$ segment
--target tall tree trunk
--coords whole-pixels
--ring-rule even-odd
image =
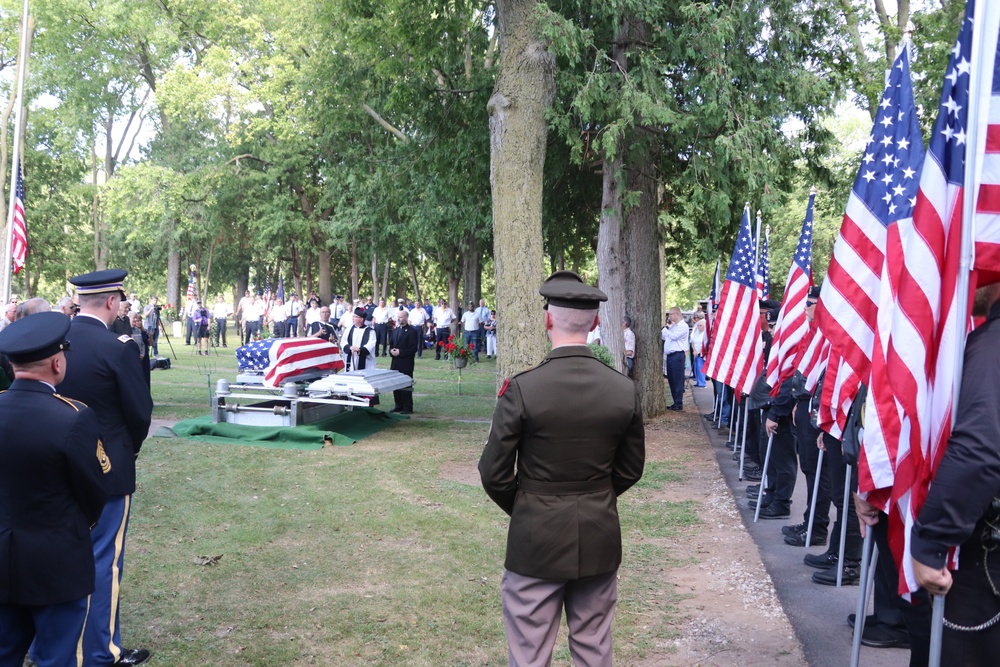
[[[351,297],[352,303],[359,298],[359,288],[360,274],[358,253],[356,240],[353,238],[350,245],[351,249]]]
[[[414,297],[415,300],[422,300],[415,266],[412,256],[408,257],[408,268],[413,289]]]
[[[180,311],[183,305],[180,301],[180,255],[178,251],[175,247],[171,247],[168,257],[166,292],[165,297],[168,304]]]
[[[463,269],[462,284],[465,304],[472,300],[476,305],[481,297],[481,256],[478,243],[470,233],[467,239],[467,250],[463,256]]]
[[[662,321],[662,279],[658,222],[658,182],[656,170],[658,145],[655,133],[643,127],[639,118],[637,124],[619,144],[621,157],[604,156],[602,215],[599,232],[597,257],[602,289],[610,296],[602,309],[602,341],[608,346],[619,370],[623,369],[624,345],[621,322],[623,315],[631,316],[636,340],[636,357],[633,378],[639,390],[645,416],[655,416],[665,411],[660,330]],[[612,56],[622,77],[628,73],[627,55],[632,46],[648,43],[648,25],[631,17],[623,21],[612,50]],[[628,207],[624,204],[626,192],[639,194]]]
[[[385,262],[382,278],[381,287],[381,293],[388,303],[389,299],[389,280],[391,265],[391,259],[387,258]]]
[[[380,297],[379,292],[378,265],[377,256],[377,252],[374,248],[372,251],[371,273],[372,283],[372,299],[374,303],[377,303]]]
[[[452,322],[451,327],[452,334],[457,333],[459,321],[457,316],[459,304],[459,298],[458,294],[460,279],[458,275],[453,272],[449,272],[447,279],[447,283],[449,299],[449,306],[456,315]]]
[[[329,304],[332,300],[331,271],[331,253],[324,248],[320,248],[317,255],[318,273],[318,294],[323,304]]]
[[[502,379],[537,364],[547,346],[544,327],[540,326],[542,301],[537,291],[545,277],[545,266],[542,227],[542,188],[548,126],[545,116],[555,95],[555,58],[548,46],[536,17],[534,0],[497,0],[497,20],[500,50],[500,59],[495,87],[488,104],[490,121],[492,213],[493,212],[496,303],[500,317],[498,323],[498,387]]]

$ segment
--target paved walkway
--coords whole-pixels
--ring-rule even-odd
[[[806,566],[802,560],[805,553],[823,553],[826,547],[798,548],[784,544],[781,526],[800,522],[806,503],[805,479],[800,471],[793,496],[792,515],[788,520],[760,520],[756,525],[753,521],[754,511],[749,509],[744,489],[753,482],[738,482],[738,462],[732,461],[732,451],[726,447],[726,436],[720,434],[704,419],[705,427],[723,475],[733,494],[744,524],[758,546],[762,560],[772,579],[779,598],[801,644],[809,664],[813,667],[844,667],[850,664],[852,632],[847,623],[847,615],[856,611],[858,586],[833,587],[818,585],[812,582],[811,578],[816,569]],[[909,651],[900,649],[877,649],[862,647],[860,665],[867,667],[902,667],[909,664]],[[688,405],[685,409],[705,413],[711,410],[713,395],[712,388],[694,388],[689,383],[688,392],[694,391],[695,405]],[[831,528],[837,511],[831,507]]]

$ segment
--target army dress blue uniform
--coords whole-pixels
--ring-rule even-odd
[[[119,612],[119,594],[124,561],[124,549],[133,492],[136,487],[136,459],[149,428],[152,410],[150,390],[143,376],[138,346],[131,337],[114,335],[98,317],[81,312],[73,319],[69,335],[73,343],[73,353],[68,356],[66,379],[56,388],[61,394],[84,402],[98,415],[105,452],[114,464],[110,476],[110,497],[92,534],[97,577],[84,639],[85,665],[103,667],[124,660],[121,664],[129,664],[127,654],[121,647]],[[102,285],[82,287],[88,277],[114,273],[119,285],[126,272],[109,270],[72,279],[81,295],[103,289]]]
[[[0,456],[4,462],[0,469],[0,667],[20,667],[33,639],[35,660],[40,667],[78,665],[89,594],[94,590],[95,574],[90,528],[99,517],[108,496],[111,463],[102,448],[96,414],[81,403],[57,395],[50,383],[21,377],[0,395]],[[5,351],[19,346],[18,355],[10,352],[16,364],[47,359],[68,348],[63,341],[70,322],[60,313],[39,313],[14,323],[0,337]]]

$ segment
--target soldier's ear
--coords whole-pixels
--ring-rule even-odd
[[[549,331],[553,329],[553,322],[552,317],[550,311],[546,310],[545,313],[545,331]]]
[[[595,314],[595,318],[593,323],[590,328],[589,331],[593,331],[599,324],[600,320],[599,314]]]

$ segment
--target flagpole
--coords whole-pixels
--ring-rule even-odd
[[[981,130],[980,120],[989,118],[990,95],[984,91],[992,91],[993,67],[983,67],[986,63],[994,61],[997,47],[997,31],[996,10],[991,15],[994,19],[991,26],[985,25],[989,11],[985,2],[976,7],[972,36],[971,61],[976,78],[970,79],[969,100],[969,121],[967,125],[967,135],[963,189],[962,229],[956,293],[956,327],[963,343],[955,346],[954,373],[952,396],[951,425],[953,429],[957,415],[963,375],[965,340],[968,329],[968,311],[971,269],[973,265],[975,214],[982,174],[986,136]],[[945,595],[933,595],[930,644],[928,667],[939,667],[941,660]]]
[[[11,278],[13,239],[13,224],[17,177],[20,167],[20,147],[23,141],[22,133],[23,91],[27,60],[28,28],[28,0],[24,0],[23,5],[17,76],[15,125],[13,142],[7,225],[3,263],[3,298],[5,303],[10,300],[12,279]]]

